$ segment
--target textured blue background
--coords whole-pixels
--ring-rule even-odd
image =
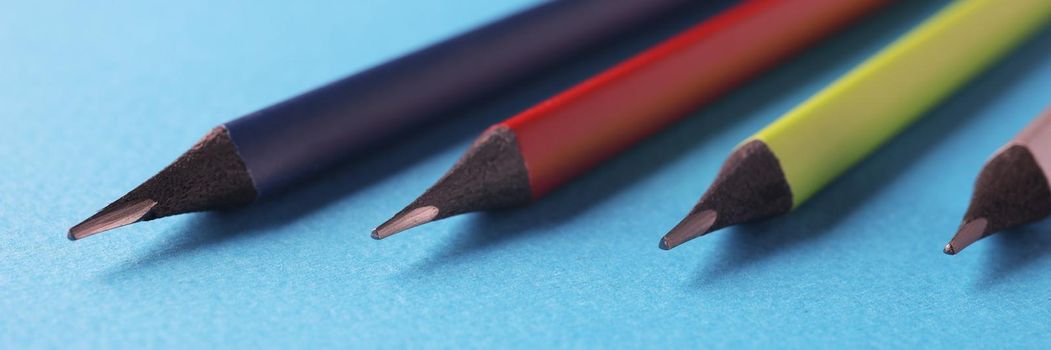
[[[1051,224],[1041,224],[982,241],[955,258],[940,253],[965,209],[973,179],[987,156],[1051,102],[1051,31],[1042,34],[788,217],[720,232],[668,252],[656,249],[657,239],[691,207],[735,143],[794,106],[939,7],[944,1],[912,2],[889,9],[731,95],[532,206],[520,210],[448,219],[377,243],[368,232],[437,179],[480,130],[655,40],[657,34],[640,34],[465,113],[456,121],[328,174],[303,188],[239,212],[182,216],[140,224],[71,244],[64,230],[159,170],[215,124],[528,5],[531,1],[312,2],[298,5],[278,1],[196,2],[124,1],[103,7],[94,2],[20,1],[6,4],[0,14],[0,334],[0,347],[161,346],[288,347],[337,345],[526,346],[666,345],[871,346],[974,347],[1007,344],[1035,347],[1051,342]]]

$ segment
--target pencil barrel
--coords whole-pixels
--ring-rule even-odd
[[[572,57],[594,45],[688,4],[689,0],[584,0],[580,1],[556,1],[544,4],[327,85],[225,124],[249,171],[260,196],[265,196],[291,183],[341,162],[376,149],[395,137],[441,117],[456,108],[500,90],[542,69]]]
[[[885,4],[887,0],[751,0],[745,1],[586,81],[504,122],[516,132],[521,150],[530,172],[530,182],[535,197],[539,197],[633,145],[789,58]]]
[[[823,187],[941,102],[1051,20],[1051,0],[1020,0],[1007,2],[996,0],[964,0],[951,4],[915,29],[752,137],[765,142],[778,157],[793,193],[794,206],[798,206]]]

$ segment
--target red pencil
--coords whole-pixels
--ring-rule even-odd
[[[377,240],[421,224],[463,213],[525,204],[541,197],[561,185],[674,122],[694,110],[767,70],[857,19],[889,2],[885,0],[750,0],[737,5],[574,87],[488,129],[447,174],[415,201],[375,230],[371,235]]]

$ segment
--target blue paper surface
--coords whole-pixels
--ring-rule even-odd
[[[954,258],[940,253],[966,208],[973,181],[986,158],[1051,102],[1051,32],[1046,30],[789,216],[725,230],[666,252],[656,248],[659,237],[693,206],[734,144],[802,101],[939,8],[946,1],[908,2],[883,11],[525,209],[450,218],[377,242],[368,233],[436,180],[481,130],[654,41],[644,33],[464,113],[463,117],[329,174],[275,199],[233,212],[185,215],[135,225],[76,242],[66,241],[65,230],[161,169],[214,125],[532,4],[533,0],[281,3],[274,1],[194,2],[117,2],[104,7],[96,2],[50,1],[8,3],[0,14],[0,299],[0,348],[156,347],[295,348],[324,346],[531,347],[814,347],[1044,347],[1051,341],[1047,325],[1051,310],[1051,224],[1045,222],[983,240]]]

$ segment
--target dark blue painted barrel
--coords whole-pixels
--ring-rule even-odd
[[[227,123],[226,127],[250,173],[260,197],[270,194],[293,182],[380,146],[393,137],[438,118],[455,108],[502,90],[526,77],[581,53],[597,44],[693,2],[689,0],[566,0],[545,3],[447,40],[313,90],[291,99]]]

